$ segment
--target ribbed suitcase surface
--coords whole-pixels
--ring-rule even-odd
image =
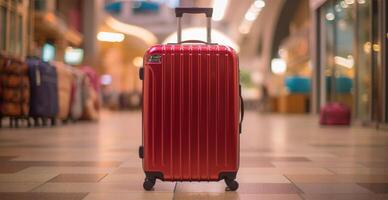
[[[218,180],[221,172],[237,172],[239,165],[239,92],[238,61],[235,53],[231,48],[220,45],[174,45],[158,45],[150,48],[144,57],[143,112],[143,138],[144,152],[143,167],[146,172],[154,172],[163,173],[163,180]]]

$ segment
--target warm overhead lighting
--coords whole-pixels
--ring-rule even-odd
[[[123,33],[129,35],[136,37],[142,40],[148,45],[150,46],[156,43],[157,41],[157,39],[155,35],[149,31],[143,28],[136,26],[124,23],[117,20],[112,17],[110,17],[106,20],[106,24],[111,28],[115,30]]]
[[[273,60],[272,58],[271,65],[271,71],[275,74],[284,74],[282,73],[286,72],[287,67],[286,63],[283,59],[279,58],[274,58]]]
[[[355,0],[344,0],[346,4],[351,5],[355,3]]]
[[[352,56],[350,55],[349,54],[348,58],[346,58],[339,56],[335,56],[334,58],[334,62],[338,65],[345,67],[349,69],[353,68],[354,64],[354,60]]]
[[[335,19],[335,15],[332,13],[330,12],[326,14],[326,19],[329,21],[333,21]]]
[[[366,42],[363,47],[365,53],[369,54],[371,52],[371,48],[372,46],[371,42]]]
[[[348,4],[345,3],[345,1],[341,1],[340,4],[342,8],[348,8]]]
[[[189,40],[193,39],[194,37],[197,41],[198,40],[206,41],[206,28],[204,27],[193,27],[189,28],[186,28],[182,30],[182,41]],[[239,47],[237,43],[236,43],[226,35],[214,29],[213,28],[211,33],[212,43],[216,43],[232,47],[236,52],[239,52]],[[175,32],[168,36],[163,42],[164,44],[171,43],[176,43],[177,41],[177,33]]]
[[[250,31],[251,25],[252,24],[246,21],[244,21],[239,27],[238,29],[240,33],[244,34],[248,34]]]
[[[215,21],[219,21],[223,19],[226,10],[229,2],[229,0],[213,0],[213,15],[212,19]]]
[[[265,4],[266,3],[262,0],[256,0],[254,3],[255,7],[260,8],[264,8]]]
[[[124,34],[120,33],[108,32],[100,32],[97,34],[97,38],[99,41],[112,42],[121,42],[123,41],[125,37]]]
[[[247,34],[249,33],[253,23],[257,18],[262,9],[265,7],[265,2],[262,0],[256,0],[256,1],[252,3],[248,10],[246,12],[244,16],[244,20],[241,23],[239,27],[239,32],[243,34]]]
[[[132,62],[134,66],[138,67],[142,67],[143,63],[143,58],[139,56],[137,57],[135,57]]]
[[[358,3],[361,4],[365,4],[366,2],[366,0],[358,0]]]
[[[335,8],[336,12],[341,12],[342,10],[341,6],[338,4],[334,6],[336,7]]]
[[[380,50],[380,45],[378,44],[373,44],[372,47],[375,52],[379,52]]]

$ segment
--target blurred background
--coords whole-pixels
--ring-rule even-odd
[[[232,0],[81,0],[0,0],[0,49],[2,54],[22,60],[32,56],[46,62],[55,61],[74,67],[91,66],[98,75],[98,103],[101,107],[113,110],[139,109],[141,98],[141,82],[138,77],[138,70],[142,65],[142,57],[147,48],[155,44],[172,42],[176,42],[176,21],[173,9],[178,6],[187,7],[214,7],[212,38],[215,42],[231,46],[240,54],[240,74],[243,87],[243,95],[247,109],[265,113],[284,113],[317,114],[322,106],[329,102],[341,102],[349,107],[356,122],[363,124],[385,124],[388,119],[387,97],[388,93],[387,73],[387,3],[383,0],[246,0],[242,1]],[[205,20],[200,16],[191,15],[184,18],[183,39],[205,39]]]

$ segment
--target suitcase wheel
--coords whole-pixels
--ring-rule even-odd
[[[154,185],[155,185],[156,181],[156,179],[154,179],[146,178],[143,184],[143,188],[147,191],[148,191],[152,190]]]
[[[226,179],[225,178],[225,182],[227,186],[226,190],[229,191],[236,191],[238,189],[239,185],[237,181],[236,180]]]

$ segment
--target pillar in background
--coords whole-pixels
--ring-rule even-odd
[[[84,64],[87,65],[96,66],[98,59],[97,60],[98,45],[96,37],[99,26],[103,16],[103,0],[83,0],[83,37],[84,59]]]

